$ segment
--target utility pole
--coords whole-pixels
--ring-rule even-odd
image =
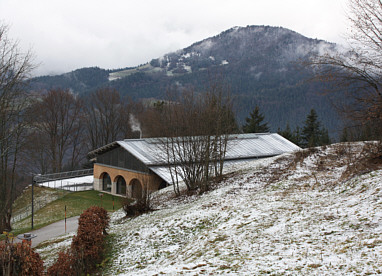
[[[32,195],[31,210],[32,214],[31,215],[31,228],[33,231],[34,227],[34,185],[35,179],[34,181],[34,177],[32,174]]]

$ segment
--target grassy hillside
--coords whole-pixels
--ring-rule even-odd
[[[211,192],[200,195],[174,198],[170,187],[157,194],[155,206],[157,211],[132,219],[124,219],[122,211],[114,212],[110,229],[112,256],[103,273],[107,275],[156,275],[160,274],[175,275],[217,275],[222,274],[259,275],[366,275],[382,273],[382,239],[380,235],[382,228],[382,172],[379,159],[370,155],[375,149],[375,144],[342,144],[285,155],[275,158],[249,162],[227,168],[228,177]],[[52,246],[38,249],[48,262],[54,258],[50,252]],[[67,246],[68,242],[62,241],[54,248]]]
[[[113,211],[113,199],[114,201],[115,209],[121,208],[121,197],[114,197],[108,194],[103,194],[102,203],[98,191],[69,192],[43,187],[35,187],[35,203],[36,209],[34,217],[34,228],[37,229],[65,218],[65,205],[66,209],[67,218],[80,215],[87,208],[94,205],[101,205],[109,211]],[[14,205],[15,217],[24,213],[28,214],[25,219],[15,222],[12,226],[16,233],[22,232],[30,230],[31,222],[31,189],[29,186],[20,197],[16,201]],[[37,209],[40,204],[42,208]]]

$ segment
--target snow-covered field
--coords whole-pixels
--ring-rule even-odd
[[[361,156],[362,142],[351,146],[335,145],[312,152],[284,155],[280,157],[232,165],[226,168],[229,177],[214,190],[203,195],[175,198],[170,187],[160,191],[155,198],[157,211],[131,219],[125,219],[122,211],[118,211],[113,214],[109,231],[114,240],[113,257],[104,271],[104,275],[245,275],[373,275],[382,273],[382,170],[364,171],[354,176],[349,169]]]
[[[38,184],[41,186],[52,188],[64,189],[70,191],[82,191],[89,190],[93,189],[93,175],[87,175],[89,176],[84,176],[73,178],[43,182]]]

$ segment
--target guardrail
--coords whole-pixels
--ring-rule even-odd
[[[89,176],[93,174],[93,169],[87,169],[85,170],[81,170],[65,172],[49,174],[41,175],[35,175],[33,178],[34,183],[38,184],[42,186],[56,189],[60,190],[75,191],[93,190],[93,181],[82,182],[80,181],[75,182],[70,180],[77,177]],[[55,200],[60,198],[66,194],[60,193],[53,197],[48,199],[40,199],[34,202],[34,212],[44,207],[51,202]],[[12,216],[11,221],[13,223],[21,220],[31,215],[31,206],[26,206],[24,210],[21,212]]]
[[[93,169],[88,169],[84,170],[80,170],[64,172],[56,173],[41,175],[36,175],[32,178],[35,182],[36,183],[40,183],[50,181],[59,180],[77,177],[89,175],[92,175],[93,173]]]
[[[61,179],[59,180],[52,180],[39,183],[38,185],[50,188],[57,189],[65,190],[75,192],[79,191],[92,190],[93,188],[93,179],[92,181],[84,182],[74,182],[69,180],[71,179]]]

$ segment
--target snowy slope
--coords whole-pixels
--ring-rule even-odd
[[[263,273],[278,274],[298,274],[305,275],[382,273],[382,239],[380,235],[382,228],[382,171],[376,171],[343,182],[339,179],[349,163],[345,155],[340,160],[336,148],[328,148],[308,156],[292,170],[287,168],[294,156],[283,156],[268,165],[269,160],[247,163],[243,171],[230,178],[218,189],[207,194],[181,202],[177,200],[169,201],[158,211],[130,220],[118,222],[117,218],[121,213],[114,214],[114,223],[111,232],[117,236],[116,253],[113,263],[109,270],[110,274],[149,275],[164,273],[174,275],[182,273],[191,274],[218,274],[237,273],[250,275]],[[279,179],[267,183],[271,176],[285,169]]]
[[[382,273],[382,170],[365,171],[355,174],[350,170],[356,160],[360,160],[371,148],[367,145],[360,143],[349,145],[335,145],[317,150],[285,155],[275,158],[233,165],[228,169],[229,177],[214,190],[205,194],[179,198],[173,198],[170,186],[155,197],[157,211],[132,219],[124,219],[122,211],[114,212],[110,229],[114,242],[112,259],[104,272],[105,275],[228,275],[260,275],[264,274],[277,275],[366,275]]]

